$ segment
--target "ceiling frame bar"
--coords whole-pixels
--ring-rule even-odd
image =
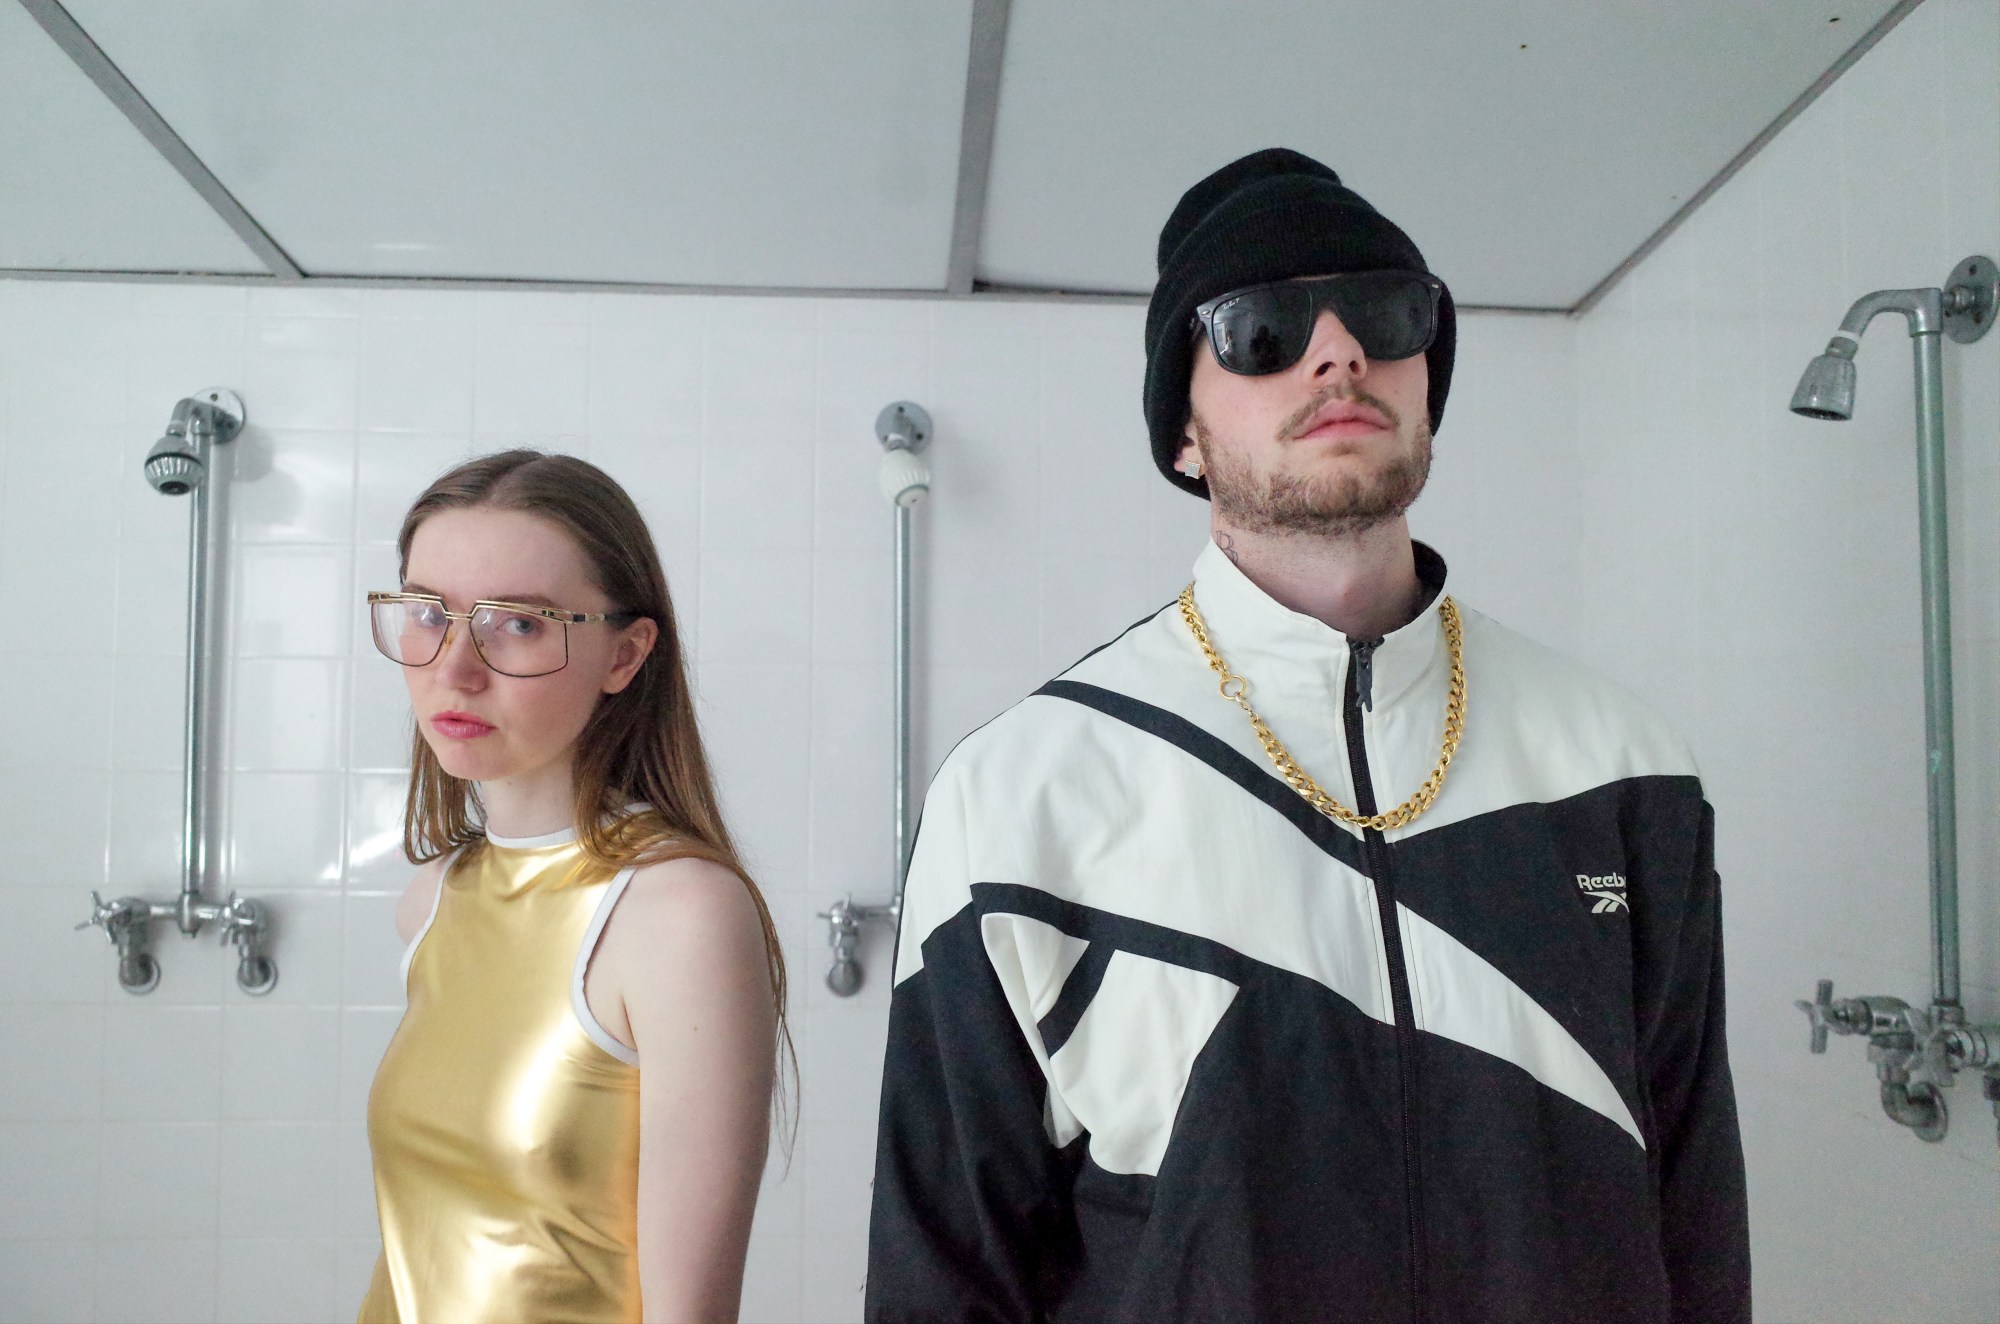
[[[973,292],[986,208],[1010,0],[973,0],[957,184],[946,284],[947,294],[966,295]]]
[[[1683,204],[1616,267],[1587,292],[1570,310],[1571,316],[1583,317],[1599,304],[1622,279],[1661,246],[1683,224],[1841,76],[1923,1],[1900,0],[1861,38]]]
[[[167,161],[267,268],[273,278],[290,282],[304,279],[301,269],[237,200],[57,0],[20,0],[22,6],[163,158]]]
[[[884,289],[857,287],[781,287],[537,279],[332,275],[304,277],[303,284],[324,289],[639,295],[671,297],[730,297],[817,300],[870,300],[950,302],[1032,302],[1143,306],[1150,300],[1150,292],[1087,290],[1059,287],[981,283],[961,295],[938,289]],[[269,285],[270,277],[250,274],[154,271],[0,268],[0,280],[49,281],[120,281],[133,283],[244,286]],[[1458,303],[1459,313],[1532,317],[1569,317],[1569,308]]]

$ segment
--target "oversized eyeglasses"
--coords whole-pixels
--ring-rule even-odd
[[[568,631],[571,626],[608,622],[620,627],[638,619],[640,612],[576,613],[531,604],[491,601],[476,601],[468,613],[450,612],[441,597],[427,594],[370,591],[367,595],[374,641],[381,654],[408,668],[430,665],[440,655],[452,621],[465,621],[478,655],[490,669],[502,675],[519,678],[537,677],[562,670],[569,660]]]
[[[1192,329],[1206,332],[1217,363],[1234,374],[1254,376],[1279,372],[1298,362],[1308,349],[1320,310],[1331,309],[1369,358],[1384,361],[1406,358],[1428,349],[1437,332],[1437,309],[1445,286],[1435,278],[1420,272],[1378,270],[1268,283],[1228,292],[1196,307]]]

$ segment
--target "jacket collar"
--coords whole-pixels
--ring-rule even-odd
[[[1195,595],[1211,640],[1231,670],[1249,680],[1251,703],[1281,709],[1296,703],[1318,709],[1330,702],[1338,712],[1352,653],[1350,639],[1317,619],[1284,607],[1254,583],[1211,540],[1194,565]],[[1432,590],[1430,601],[1413,620],[1385,637],[1372,656],[1372,697],[1375,710],[1395,705],[1427,674],[1446,665],[1447,657],[1438,613],[1447,571],[1444,560],[1426,544],[1415,542],[1417,577]]]

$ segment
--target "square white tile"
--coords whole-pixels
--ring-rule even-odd
[[[338,886],[343,876],[344,806],[347,779],[340,773],[239,772],[228,775],[229,838],[223,853],[223,873],[232,888],[249,895],[272,890]]]
[[[220,1111],[222,1062],[222,1014],[219,1007],[177,1006],[134,999],[106,1006],[104,1041],[103,1115],[108,1119],[158,1123],[215,1121]],[[162,953],[163,985],[187,962],[173,960],[174,952]]]
[[[241,548],[230,595],[233,614],[228,646],[232,657],[345,657],[362,611],[351,585],[351,550],[345,546],[252,545]]]
[[[0,1061],[8,1065],[0,1077],[0,1120],[51,1121],[94,1117],[99,1109],[102,1063],[102,1012],[98,1005],[13,1005],[0,1018]]]
[[[351,663],[342,659],[243,659],[232,667],[229,728],[231,737],[227,765],[243,771],[334,771],[340,766],[344,728],[347,671]]]
[[[330,1238],[335,1235],[340,1162],[336,1126],[330,1123],[242,1122],[232,1125],[229,1143],[222,1150],[220,1233],[225,1238],[271,1237],[288,1238]]]
[[[97,1197],[97,1234],[104,1238],[164,1238],[213,1228],[218,1206],[217,1188],[220,1145],[219,1128],[214,1122],[105,1122],[97,1134],[107,1156],[100,1168]]]
[[[0,1283],[8,1284],[8,1291],[0,1296],[0,1324],[93,1324],[93,1282],[99,1258],[99,1247],[93,1239],[0,1240]]]
[[[339,1292],[338,1244],[330,1239],[295,1239],[247,1238],[224,1241],[218,1246],[217,1317],[224,1324],[319,1324],[323,1321],[346,1318],[358,1302],[345,1299]]]
[[[250,424],[226,450],[229,463],[227,482],[228,531],[233,544],[288,543],[347,544],[353,532],[355,441],[352,431],[314,431],[268,428]]]
[[[224,1015],[222,1070],[222,1116],[231,1121],[337,1121],[338,1091],[341,1031],[339,1008],[237,1004],[227,1008]]]
[[[385,318],[377,315],[377,304],[371,301],[364,324],[360,368],[360,426],[367,430],[459,434],[470,434],[473,421],[475,331],[472,323],[454,320]],[[436,307],[452,306],[448,300],[432,300]]]
[[[196,1239],[100,1240],[100,1259],[95,1276],[95,1311],[97,1320],[125,1324],[206,1324],[216,1318],[217,1245],[212,1238]]]
[[[0,1240],[20,1238],[69,1238],[89,1235],[93,1232],[95,1191],[100,1154],[94,1123],[81,1121],[38,1121],[34,1122],[0,1122],[0,1152],[8,1155],[8,1197],[0,1202]]]

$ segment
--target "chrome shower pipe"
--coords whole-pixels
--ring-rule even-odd
[[[1851,362],[1858,341],[1873,318],[1885,313],[1902,314],[1913,342],[1926,734],[1926,774],[1931,937],[1933,948],[1933,1003],[1942,1008],[1960,1006],[1960,970],[1953,677],[1951,667],[1951,621],[1941,345],[1946,299],[1940,287],[1873,291],[1854,302],[1824,356]],[[1813,413],[1822,417],[1849,417],[1852,411],[1850,375],[1846,396]]]
[[[1839,420],[1852,417],[1855,375],[1853,362],[1859,339],[1873,318],[1886,312],[1903,315],[1913,344],[1926,736],[1926,782],[1933,990],[1930,1008],[1912,1008],[1895,998],[1876,996],[1832,1000],[1832,981],[1822,980],[1814,1003],[1798,1002],[1813,1026],[1812,1052],[1824,1052],[1827,1031],[1867,1035],[1882,1084],[1882,1103],[1886,1114],[1927,1140],[1942,1140],[1949,1117],[1940,1087],[1949,1087],[1957,1070],[1985,1070],[1994,1105],[2000,1068],[1991,1050],[2000,1027],[1967,1026],[1961,1000],[1953,676],[1941,336],[1969,344],[1986,334],[2000,309],[2000,266],[1977,255],[1958,264],[1942,287],[1882,290],[1866,294],[1852,305],[1825,352],[1809,365],[1791,402],[1793,411],[1814,418]],[[1925,1079],[1910,1081],[1913,1066]]]
[[[894,580],[892,667],[893,673],[892,733],[893,749],[892,787],[894,853],[893,894],[889,907],[892,918],[899,917],[913,837],[913,789],[911,773],[913,742],[912,697],[912,525],[915,506],[930,492],[929,468],[919,457],[931,440],[932,426],[927,412],[911,402],[896,402],[884,408],[876,422],[877,437],[885,452],[879,486],[894,510],[893,558]]]
[[[224,941],[239,947],[238,985],[250,994],[266,994],[276,983],[276,966],[264,950],[270,925],[262,903],[233,896],[220,905],[202,899],[209,870],[210,812],[211,652],[214,487],[218,480],[214,447],[235,439],[245,416],[239,396],[218,387],[178,401],[166,433],[147,455],[144,472],[149,483],[165,496],[189,496],[188,582],[179,889],[173,902],[152,902],[132,895],[106,903],[93,892],[94,912],[79,928],[101,926],[119,952],[119,980],[126,991],[142,995],[157,985],[160,971],[150,951],[150,921],[169,920],[190,937],[212,922],[221,928]]]
[[[826,977],[829,988],[840,997],[859,992],[863,976],[858,954],[861,926],[869,921],[899,923],[913,837],[912,613],[913,508],[929,493],[930,473],[920,455],[932,437],[932,423],[924,408],[900,400],[883,408],[876,421],[877,439],[884,451],[879,480],[880,490],[893,506],[892,766],[892,889],[888,902],[864,905],[845,895],[819,916],[829,923],[828,938],[834,959]]]
[[[911,802],[912,721],[911,716],[911,529],[913,514],[911,506],[899,505],[895,508],[893,550],[895,584],[894,604],[892,736],[894,749],[892,777],[894,860],[892,911],[899,915],[908,866],[913,816]]]
[[[207,660],[212,612],[210,602],[212,477],[206,474],[192,487],[188,545],[187,648],[185,665],[180,883],[174,918],[183,934],[197,934],[202,924],[196,913],[208,871],[209,805],[208,733],[211,720]],[[185,432],[205,469],[212,467],[212,445],[234,439],[236,426],[217,427],[210,410],[189,410],[190,401],[184,399],[176,409],[175,424],[186,422]]]

